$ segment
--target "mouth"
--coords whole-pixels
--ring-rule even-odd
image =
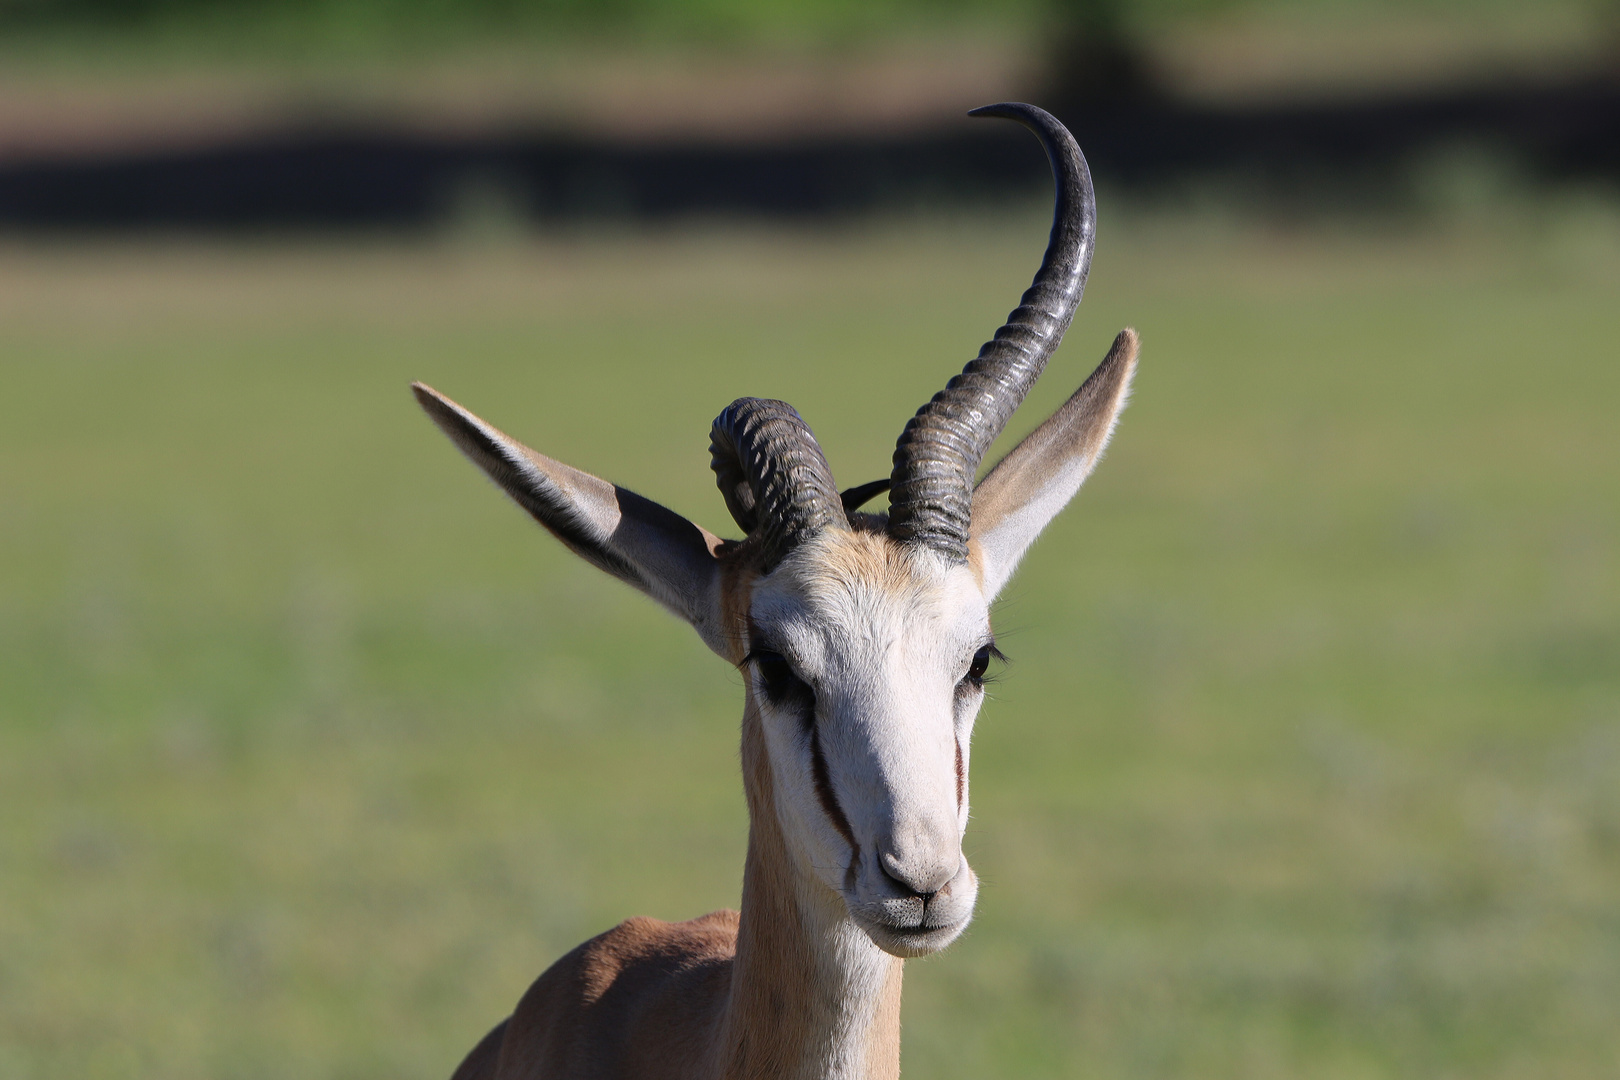
[[[843,900],[848,914],[867,937],[883,951],[900,958],[915,958],[937,953],[954,942],[972,921],[977,893],[977,878],[963,860],[956,876],[935,894],[895,895],[891,879],[876,880],[876,875],[849,874],[844,883]]]
[[[893,955],[904,958],[915,958],[939,952],[956,940],[967,926],[971,916],[947,923],[933,923],[927,920],[914,924],[897,924],[867,916],[853,909],[852,914],[857,924],[880,949]]]

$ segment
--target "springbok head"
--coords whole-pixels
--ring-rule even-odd
[[[1089,170],[1072,137],[1053,116],[1029,105],[1000,103],[973,113],[1018,120],[1040,138],[1056,174],[1057,196],[1050,242],[1037,275],[1008,320],[974,360],[908,422],[898,440],[890,477],[840,492],[812,431],[791,405],[743,397],[722,411],[711,431],[712,466],[727,507],[746,539],[727,541],[638,495],[537,453],[422,384],[413,385],[419,402],[460,449],[565,545],[595,565],[644,592],[690,623],[714,652],[746,671],[745,741],[752,724],[765,749],[770,799],[750,803],[772,807],[793,864],[884,950],[899,957],[925,955],[953,942],[971,918],[978,883],[960,850],[969,812],[969,745],[987,668],[996,654],[990,605],[1037,534],[1074,496],[1108,442],[1134,371],[1138,340],[1129,329],[1119,334],[1106,358],[1071,398],[976,484],[981,460],[1046,365],[1081,300],[1093,248],[1095,213]],[[862,513],[858,507],[888,489],[889,513]]]

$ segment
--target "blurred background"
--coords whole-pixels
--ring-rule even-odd
[[[1047,233],[1051,186],[1039,147],[1013,125],[964,120],[966,108],[1012,97],[1048,105],[1074,128],[1098,178],[1100,238],[1086,305],[1004,447],[1056,407],[1127,324],[1145,340],[1137,396],[1100,471],[1027,560],[996,614],[1006,668],[979,722],[968,851],[985,882],[975,927],[944,956],[907,966],[904,1061],[908,1075],[1146,1078],[1593,1078],[1620,1075],[1620,128],[1620,7],[1597,0],[754,0],[0,0],[0,1035],[0,1076],[24,1078],[441,1077],[558,954],[631,914],[681,919],[737,902],[746,826],[735,752],[741,682],[686,629],[569,555],[490,489],[415,409],[405,383],[426,380],[543,451],[637,489],[722,532],[731,528],[706,466],[709,420],[740,394],[785,397],[811,421],[845,485],[882,476],[902,421],[974,353],[1027,285]]]

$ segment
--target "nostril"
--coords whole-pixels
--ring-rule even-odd
[[[907,898],[920,897],[925,903],[934,893],[923,893],[913,887],[911,883],[891,870],[888,864],[888,858],[886,856],[879,860],[879,868],[884,877],[894,886],[895,890]]]
[[[908,898],[914,897],[922,900],[925,905],[938,895],[939,889],[935,882],[919,880],[890,853],[881,853],[878,862],[879,870],[887,880],[891,882],[902,895]]]
[[[908,885],[889,870],[889,859],[886,855],[880,857],[878,861],[879,870],[886,879],[904,892],[912,892]]]

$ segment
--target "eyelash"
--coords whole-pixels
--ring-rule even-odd
[[[987,644],[977,651],[968,671],[959,684],[959,687],[969,687],[982,690],[984,686],[995,681],[997,677],[986,674],[991,660],[996,660],[1004,664],[1008,662],[1006,656],[993,644]]]

